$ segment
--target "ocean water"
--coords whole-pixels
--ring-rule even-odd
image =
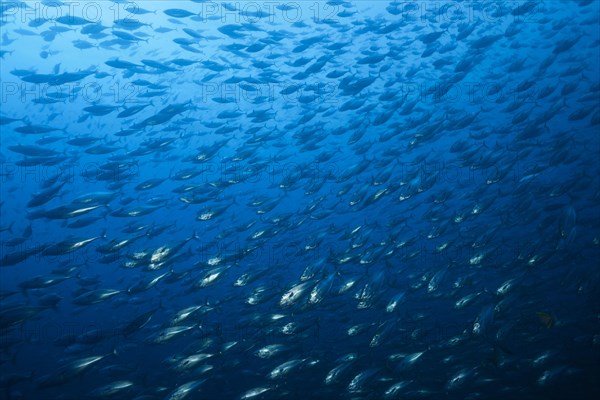
[[[0,1],[0,251],[0,399],[462,399],[593,399],[600,395],[600,78],[600,2],[589,0],[537,1],[299,1],[264,1]]]

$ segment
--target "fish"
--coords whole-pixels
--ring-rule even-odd
[[[350,393],[359,393],[364,391],[363,386],[372,376],[376,374],[378,370],[376,368],[372,368],[364,371],[354,376],[350,382],[347,387],[347,391]]]
[[[42,389],[61,386],[71,381],[84,374],[95,365],[110,355],[118,354],[115,349],[113,352],[109,354],[80,358],[73,361],[60,367],[53,373],[42,377],[38,380],[37,388]]]
[[[206,272],[205,274],[193,287],[198,289],[207,287],[213,285],[218,282],[219,278],[220,280],[225,273],[225,272],[231,268],[231,264],[226,266],[223,266],[214,268]]]
[[[118,252],[124,248],[130,245],[136,241],[147,236],[145,234],[141,234],[130,238],[124,239],[114,239],[107,243],[99,246],[96,249],[97,252],[104,254],[108,254]]]
[[[76,16],[72,15],[64,15],[66,16],[62,16],[55,19],[56,22],[67,25],[83,25],[91,23],[92,21]]]
[[[19,287],[23,290],[36,289],[45,288],[59,284],[64,281],[70,278],[70,276],[58,275],[52,274],[47,275],[40,275],[23,281],[19,283]]]
[[[164,330],[160,331],[154,339],[153,342],[158,344],[163,343],[181,335],[184,333],[189,331],[197,327],[196,325],[176,325],[164,329]]]
[[[121,330],[121,334],[126,337],[133,334],[147,325],[150,321],[152,317],[161,307],[148,311],[139,315],[126,324]]]
[[[80,305],[89,305],[96,304],[101,302],[106,301],[115,296],[123,292],[122,290],[108,289],[98,289],[94,290],[86,291],[73,299],[73,304]]]
[[[117,115],[117,118],[128,118],[133,116],[150,106],[154,106],[153,105],[152,101],[150,103],[142,105],[128,107],[122,111]]]
[[[85,107],[84,106],[83,111],[87,112],[95,116],[103,116],[107,115],[116,110],[120,107],[116,106],[106,105],[99,104],[96,104],[96,105]]]
[[[190,11],[182,9],[166,9],[168,10],[164,10],[164,13],[169,16],[175,18],[184,18],[189,17],[194,15],[194,13],[190,12]]]
[[[134,385],[133,381],[122,380],[118,381],[115,381],[105,385],[97,388],[93,390],[89,393],[90,396],[96,398],[104,398],[109,397],[126,392],[131,389]]]
[[[293,359],[285,362],[276,367],[268,374],[268,378],[273,379],[280,379],[284,377],[300,366],[307,359]]]
[[[273,344],[262,347],[255,352],[255,355],[260,358],[265,359],[271,358],[283,352],[287,351],[287,349],[285,345],[279,344]]]
[[[205,360],[209,359],[214,356],[214,354],[206,353],[199,353],[184,357],[177,357],[168,361],[173,364],[172,369],[179,372],[187,370],[194,368],[201,362]]]
[[[61,130],[65,132],[65,128],[56,128],[48,126],[40,125],[35,125],[29,124],[14,128],[16,132],[29,135],[34,134],[43,134]]]
[[[41,251],[41,255],[46,256],[59,256],[71,253],[85,247],[96,240],[97,240],[106,236],[102,235],[89,238],[72,238],[48,245]]]
[[[271,386],[261,386],[263,387],[258,387],[247,390],[246,392],[241,395],[240,400],[250,400],[256,398],[261,398],[258,396],[260,396],[269,391],[273,389],[273,387]]]
[[[183,384],[179,386],[171,393],[164,399],[166,400],[180,400],[185,398],[192,393],[197,390],[200,385],[205,381],[203,380],[193,380],[195,381],[190,381]]]
[[[23,262],[32,256],[36,255],[40,253],[45,250],[44,246],[34,246],[32,247],[28,247],[11,252],[3,252],[4,254],[0,260],[0,267],[7,267],[16,265]]]
[[[7,329],[33,318],[47,309],[46,307],[24,305],[20,304],[0,308],[0,328]]]
[[[38,207],[43,205],[54,199],[61,190],[66,184],[68,182],[64,181],[52,187],[49,188],[33,194],[32,197],[27,204],[27,207],[31,208],[34,207]]]

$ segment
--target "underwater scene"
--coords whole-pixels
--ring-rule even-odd
[[[207,400],[600,399],[600,0],[495,1],[279,0],[239,1],[2,1],[0,8],[0,400],[158,400]]]

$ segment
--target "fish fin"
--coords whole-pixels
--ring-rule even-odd
[[[581,74],[581,80],[585,81],[590,82],[590,79],[587,78],[583,72]]]
[[[514,355],[515,353],[508,347],[502,343],[498,341],[496,341],[495,346],[496,347],[504,353],[510,355]]]
[[[195,230],[194,230],[191,237],[190,238],[191,241],[192,239],[200,241],[201,239],[200,235],[199,237],[198,235]]]

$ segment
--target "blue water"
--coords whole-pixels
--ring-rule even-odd
[[[600,3],[587,0],[532,2],[393,2],[381,1],[213,2],[203,1],[1,2],[0,219],[0,399],[478,399],[595,399],[600,393],[600,187],[598,161],[600,153]]]

